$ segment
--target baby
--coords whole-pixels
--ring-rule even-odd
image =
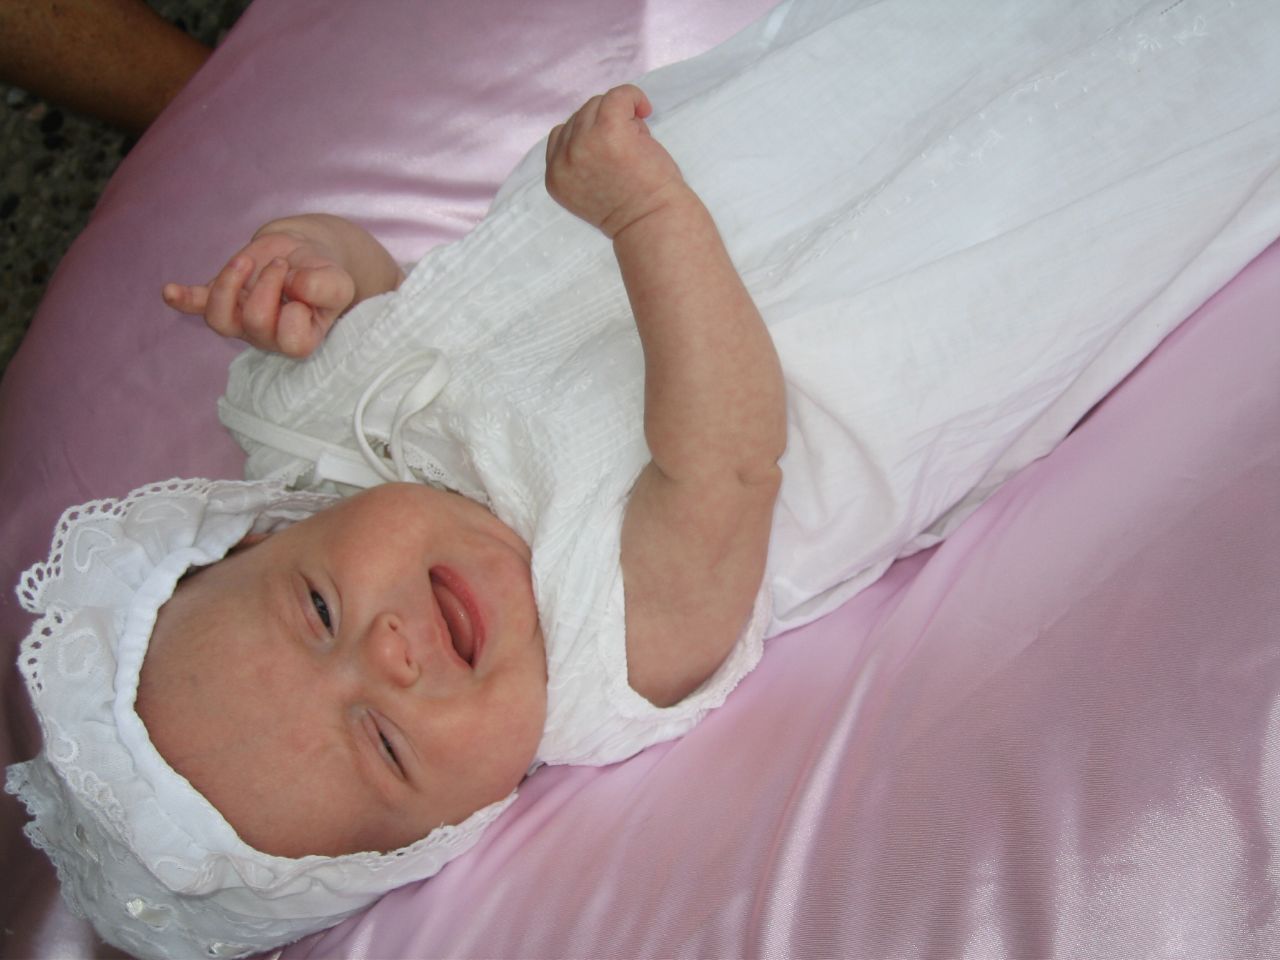
[[[277,857],[308,866],[324,856],[345,867],[438,838],[449,854],[463,850],[531,768],[557,754],[540,748],[548,720],[548,659],[559,640],[539,622],[529,545],[480,502],[420,484],[392,483],[343,499],[296,522],[253,524],[218,562],[196,561],[150,619],[130,615],[124,631],[142,634],[134,709],[158,755],[223,816],[265,870],[282,870]],[[545,187],[558,203],[611,239],[644,353],[644,428],[650,459],[630,482],[619,535],[625,645],[624,681],[657,717],[704,686],[745,634],[763,631],[759,597],[786,439],[784,388],[773,343],[705,208],[644,122],[652,108],[640,89],[626,85],[592,98],[548,136]],[[166,285],[164,299],[180,311],[202,315],[214,331],[293,358],[312,354],[340,315],[363,300],[398,288],[404,278],[390,255],[365,231],[334,216],[306,215],[269,222],[208,286]],[[137,952],[174,950],[173,926],[215,956],[252,952],[334,922],[360,902],[296,908],[305,924],[250,940],[242,926],[222,938],[198,917],[170,924],[173,901],[137,896],[125,902],[126,913],[157,931],[155,941],[128,932],[120,945]],[[208,866],[196,882],[165,882],[170,890],[209,893]],[[619,760],[639,747],[615,744],[599,761]],[[107,937],[119,924],[92,917]],[[204,909],[188,901],[177,912]]]
[[[162,755],[216,805],[251,845],[284,856],[395,849],[508,795],[534,761],[545,715],[545,656],[531,581],[529,549],[518,535],[476,502],[420,485],[392,485],[361,494],[191,577],[162,611],[142,674],[137,708]],[[646,358],[645,432],[652,458],[634,483],[622,530],[627,675],[632,688],[658,707],[674,704],[702,684],[722,662],[748,620],[762,578],[786,432],[781,372],[768,333],[730,261],[710,216],[644,122],[651,108],[641,90],[625,85],[589,100],[548,138],[546,185],[557,202],[613,240]],[[399,286],[400,270],[379,243],[354,225],[333,217],[303,216],[269,223],[207,287],[166,286],[165,299],[181,311],[201,314],[216,332],[294,356],[308,355],[352,302]]]

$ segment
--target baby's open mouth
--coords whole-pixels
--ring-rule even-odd
[[[477,652],[478,638],[477,625],[469,603],[465,602],[460,592],[465,596],[465,589],[450,573],[434,569],[429,573],[432,589],[449,633],[453,648],[465,662],[473,666]]]

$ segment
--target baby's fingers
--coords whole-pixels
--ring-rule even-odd
[[[284,290],[284,275],[289,269],[283,260],[275,259],[261,269],[241,307],[241,322],[244,326],[244,333],[251,343],[269,343],[274,339],[275,323],[280,313],[280,295]]]
[[[186,314],[199,315],[204,313],[208,302],[209,294],[209,287],[202,285],[191,286],[174,283],[167,283],[162,290],[162,297],[166,304],[172,308]]]
[[[610,89],[604,96],[599,109],[606,117],[626,120],[647,118],[652,114],[653,108],[644,91],[632,84],[625,84]]]
[[[570,129],[584,131],[589,130],[594,126],[604,100],[604,95],[597,95],[588,99],[570,119],[569,124]]]
[[[561,123],[552,128],[548,135],[546,154],[546,163],[549,168],[556,154],[565,129],[565,124]]]
[[[355,282],[348,271],[335,265],[310,268],[300,268],[289,273],[285,279],[284,292],[291,300],[304,302],[331,319],[345,310],[353,301],[355,294]]]
[[[241,337],[244,333],[240,317],[240,293],[253,268],[253,262],[248,257],[236,256],[219,274],[209,286],[205,312],[206,325],[224,337]]]
[[[332,321],[325,322],[305,303],[298,301],[291,301],[283,306],[280,310],[276,333],[277,348],[281,353],[294,358],[302,358],[310,355],[323,340]]]

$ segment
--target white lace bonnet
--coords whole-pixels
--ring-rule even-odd
[[[56,529],[49,560],[28,569],[17,591],[24,608],[40,617],[21,645],[20,665],[42,730],[44,747],[36,759],[8,767],[5,789],[21,799],[34,819],[25,828],[28,836],[55,864],[65,897],[75,912],[88,918],[105,940],[140,957],[240,957],[283,944],[334,924],[396,887],[430,876],[471,845],[514,797],[484,808],[459,825],[439,827],[422,840],[393,852],[291,859],[267,855],[245,844],[218,811],[159,756],[134,708],[139,675],[157,613],[186,569],[218,561],[247,533],[269,531],[305,518],[334,501],[333,496],[289,491],[278,483],[195,480],[175,480],[141,488],[118,500],[98,500],[65,511]]]

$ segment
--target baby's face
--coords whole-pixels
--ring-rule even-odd
[[[482,507],[463,498],[417,485],[395,484],[369,490],[242,550],[189,578],[161,610],[141,675],[137,709],[161,755],[217,807],[247,843],[267,853],[290,857],[398,848],[509,794],[527,771],[542,733],[546,707],[546,660],[532,591],[529,550],[517,535]]]

